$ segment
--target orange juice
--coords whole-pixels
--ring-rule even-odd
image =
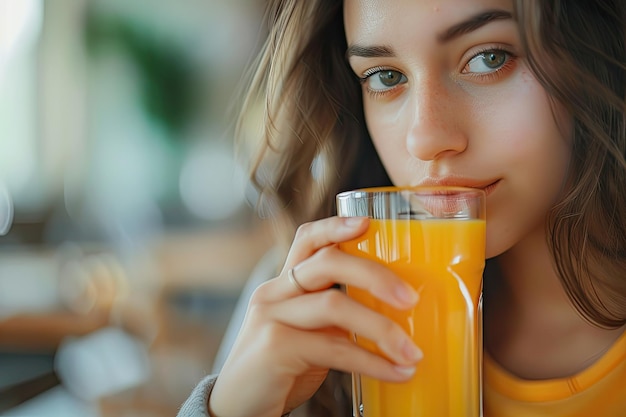
[[[360,401],[363,417],[478,417],[480,413],[480,371],[482,350],[481,307],[482,279],[485,257],[485,221],[437,219],[419,220],[377,220],[371,219],[368,231],[359,238],[339,245],[343,251],[383,263],[416,289],[421,298],[413,310],[399,311],[373,297],[369,292],[353,287],[347,288],[347,294],[363,304],[392,318],[404,328],[424,353],[424,358],[418,364],[413,378],[408,383],[388,383],[360,375],[355,382],[360,383]],[[356,335],[356,343],[382,354],[372,342]]]

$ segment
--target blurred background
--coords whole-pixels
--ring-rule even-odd
[[[255,192],[247,180],[246,169],[233,154],[232,110],[244,70],[265,36],[261,23],[263,3],[259,0],[0,0],[0,414],[5,416],[72,417],[173,416],[198,381],[208,373],[236,299],[254,265],[272,244],[270,227],[254,213]]]

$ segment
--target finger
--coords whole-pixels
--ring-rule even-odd
[[[382,357],[359,347],[348,338],[346,333],[332,329],[313,331],[304,331],[275,323],[264,331],[261,337],[255,337],[246,341],[246,349],[238,354],[231,353],[216,383],[211,400],[211,410],[217,415],[237,414],[249,404],[254,404],[258,413],[259,408],[270,410],[273,404],[285,404],[285,390],[290,391],[296,378],[309,375],[312,370],[336,369],[346,372],[356,372],[389,382],[404,382],[413,375],[416,367],[396,365]],[[258,381],[263,379],[264,385],[273,388],[269,390],[261,390],[258,385],[242,383],[240,381]],[[246,398],[245,403],[233,409],[233,398]],[[277,415],[282,411],[282,407],[272,415]],[[263,352],[260,357],[256,352]]]
[[[322,248],[354,238],[365,232],[369,223],[369,218],[363,217],[340,218],[335,216],[304,224],[298,228],[284,265],[276,283],[268,282],[267,288],[258,293],[268,295],[268,301],[276,301],[296,296],[306,292],[306,288],[302,287],[297,278],[290,277],[291,270],[300,262],[308,258]],[[290,284],[285,285],[285,281]]]
[[[416,291],[412,286],[401,279],[387,267],[375,261],[358,257],[344,253],[335,246],[324,248],[295,267],[292,274],[300,286],[308,291],[318,291],[329,288],[336,284],[341,284],[356,287],[367,291],[377,298],[395,307],[402,309],[410,308],[416,304],[419,297]]]
[[[285,325],[303,330],[317,330],[331,327],[343,329],[344,331],[354,333],[369,340],[375,344],[381,352],[396,363],[402,365],[412,365],[423,357],[422,353],[402,327],[392,320],[370,309],[350,298],[344,293],[338,290],[330,290],[305,295],[272,305],[266,313],[270,315],[272,319]]]
[[[285,265],[287,270],[313,254],[323,247],[345,241],[356,237],[365,232],[369,224],[369,219],[366,217],[348,217],[344,218],[335,216],[304,224],[297,229],[295,237],[287,257]]]
[[[310,367],[316,367],[334,369],[350,373],[355,372],[379,379],[392,382],[399,382],[406,381],[415,373],[415,365],[404,365],[396,364],[376,354],[366,350],[354,343],[345,335],[324,334],[320,336],[318,332],[300,331],[291,340],[290,352],[299,351],[303,361]]]

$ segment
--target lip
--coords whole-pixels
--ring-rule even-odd
[[[484,187],[483,189],[485,192],[486,196],[489,196],[495,189],[499,183],[500,181],[500,179],[499,179]]]
[[[488,197],[495,189],[501,180],[500,179],[492,180],[481,180],[459,177],[441,177],[439,178],[426,178],[415,185],[418,186],[455,186],[479,189],[483,190]]]

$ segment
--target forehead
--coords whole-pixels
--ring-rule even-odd
[[[408,31],[414,32],[414,36],[422,37],[429,37],[468,17],[490,9],[494,9],[512,11],[512,0],[344,0],[344,22],[348,43],[376,41],[381,35],[387,39],[397,36],[406,37]]]

